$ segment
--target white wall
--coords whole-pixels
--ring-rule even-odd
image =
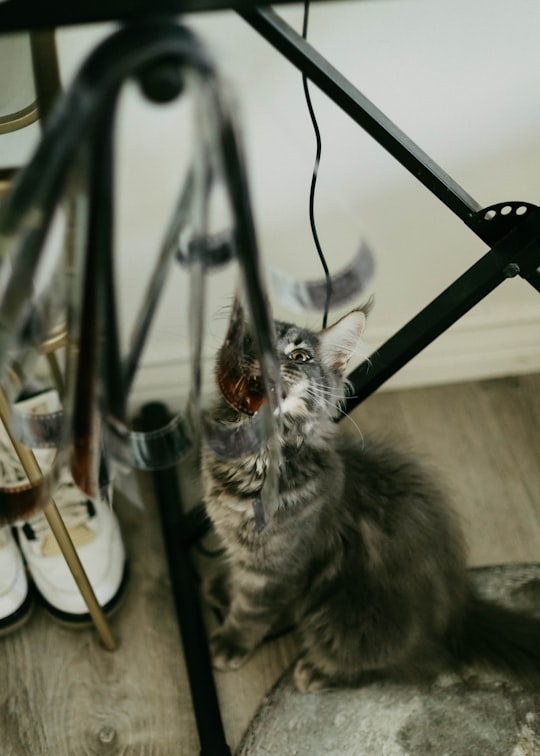
[[[537,41],[540,28],[540,5],[533,0],[456,0],[354,0],[312,4],[309,41],[484,206],[507,199],[538,203],[540,192],[540,54]],[[486,251],[485,245],[325,97],[311,87],[324,143],[315,211],[322,243],[332,269],[339,270],[350,259],[363,235],[377,254],[378,274],[372,286],[377,302],[366,339],[372,348],[377,346]],[[258,232],[265,262],[301,279],[321,276],[308,225],[307,202],[314,152],[314,140],[297,71],[232,12],[191,17],[187,21],[207,41],[236,93],[245,137]],[[134,88],[126,93],[119,133],[120,177],[118,242],[121,262],[119,279],[123,293],[123,317],[127,334],[180,180],[191,142],[185,103],[159,108],[146,106]],[[394,379],[391,385],[413,385],[540,370],[540,299],[528,284],[518,279],[504,284]],[[186,391],[188,343],[186,300],[189,287],[183,273],[174,272],[136,387],[136,398],[165,397],[174,403]],[[103,26],[61,30],[58,39],[64,80],[68,82],[83,56],[112,27]],[[207,344],[208,361],[218,344],[225,324],[222,307],[231,299],[235,271],[212,281]],[[279,10],[299,30],[301,25],[300,5]],[[320,324],[320,314],[299,316],[305,323]],[[293,315],[276,306],[277,315],[289,318]]]

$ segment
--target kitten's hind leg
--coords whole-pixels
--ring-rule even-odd
[[[306,693],[315,693],[334,688],[353,687],[359,687],[379,680],[384,676],[382,671],[377,670],[369,671],[364,671],[353,676],[343,673],[328,672],[321,669],[308,653],[300,657],[295,666],[293,674],[293,678],[295,686],[299,692]]]
[[[319,670],[305,657],[301,657],[297,662],[295,666],[293,676],[295,686],[301,693],[314,693],[332,687],[324,674]]]

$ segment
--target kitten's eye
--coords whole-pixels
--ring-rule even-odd
[[[304,363],[308,362],[312,359],[312,355],[304,349],[294,349],[289,353],[288,358],[293,361],[299,363]]]

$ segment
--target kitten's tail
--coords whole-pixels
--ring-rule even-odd
[[[449,649],[454,659],[460,664],[478,663],[520,679],[536,683],[540,682],[540,620],[528,614],[512,610],[486,600],[472,593],[462,619],[461,625],[449,640]]]

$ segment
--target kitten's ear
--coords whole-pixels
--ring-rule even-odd
[[[352,311],[343,317],[333,325],[319,333],[320,355],[323,362],[330,368],[339,372],[345,372],[349,361],[359,344],[366,323],[367,307],[362,307]]]

